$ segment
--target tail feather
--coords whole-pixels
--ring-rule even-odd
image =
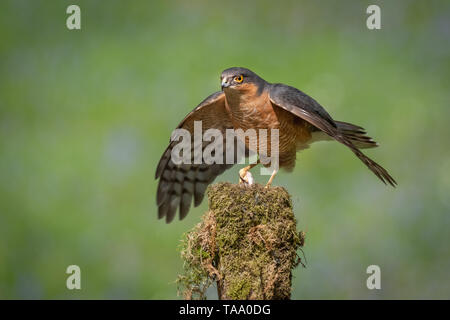
[[[336,124],[339,131],[347,138],[359,149],[373,148],[378,146],[378,143],[374,141],[371,137],[368,136],[364,128],[347,122],[335,121]]]
[[[377,163],[362,153],[359,149],[368,148],[372,148],[379,145],[369,137],[366,134],[365,130],[361,127],[345,122],[335,121],[339,133],[333,136],[336,140],[342,143],[351,149],[354,154],[382,181],[386,184],[389,184],[394,187],[398,184],[393,177],[381,166]]]
[[[363,163],[377,176],[380,180],[386,184],[388,183],[392,186],[394,187],[398,184],[397,183],[393,177],[381,166],[377,163],[365,155],[358,149],[344,142]]]

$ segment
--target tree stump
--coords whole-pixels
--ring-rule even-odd
[[[266,189],[260,185],[245,186],[226,183],[220,183],[208,187],[209,208],[198,225],[186,234],[182,242],[181,254],[184,261],[184,272],[179,277],[177,281],[186,299],[205,299],[206,289],[215,282],[219,299],[255,299],[262,300],[289,299],[291,294],[292,271],[299,263],[303,264],[297,252],[304,244],[304,232],[297,232],[296,221],[292,208],[292,202],[287,191],[281,187],[271,187]]]

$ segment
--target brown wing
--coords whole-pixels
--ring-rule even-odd
[[[225,164],[193,164],[193,160],[188,164],[184,164],[176,165],[171,159],[171,150],[179,141],[172,141],[163,154],[157,167],[155,178],[159,180],[157,192],[158,218],[166,217],[166,222],[170,223],[174,218],[178,207],[180,214],[180,220],[186,216],[190,208],[193,196],[194,198],[194,206],[198,206],[202,202],[206,188],[216,177],[232,166]],[[227,128],[232,128],[232,124],[226,111],[225,106],[225,97],[223,92],[216,92],[207,98],[201,103],[183,119],[177,128],[182,128],[188,130],[191,134],[192,138],[191,145],[191,157],[194,158],[194,145],[193,141],[194,121],[202,121],[202,131],[212,128],[217,129],[224,133]]]
[[[348,147],[376,176],[386,184],[387,183],[395,187],[397,183],[389,174],[386,170],[364,154],[353,144],[351,140],[342,133],[329,114],[312,98],[295,88],[281,84],[271,84],[269,90],[269,96],[273,105],[282,108],[307,121],[330,136],[334,139]]]

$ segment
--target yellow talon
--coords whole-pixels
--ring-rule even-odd
[[[271,176],[265,187],[265,189],[268,189],[271,185],[274,178],[278,171],[277,169],[273,169],[275,170],[273,171]]]

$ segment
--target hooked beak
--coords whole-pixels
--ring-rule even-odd
[[[228,82],[228,78],[223,78],[221,83],[222,91],[224,88],[228,88],[230,85],[229,80]]]

